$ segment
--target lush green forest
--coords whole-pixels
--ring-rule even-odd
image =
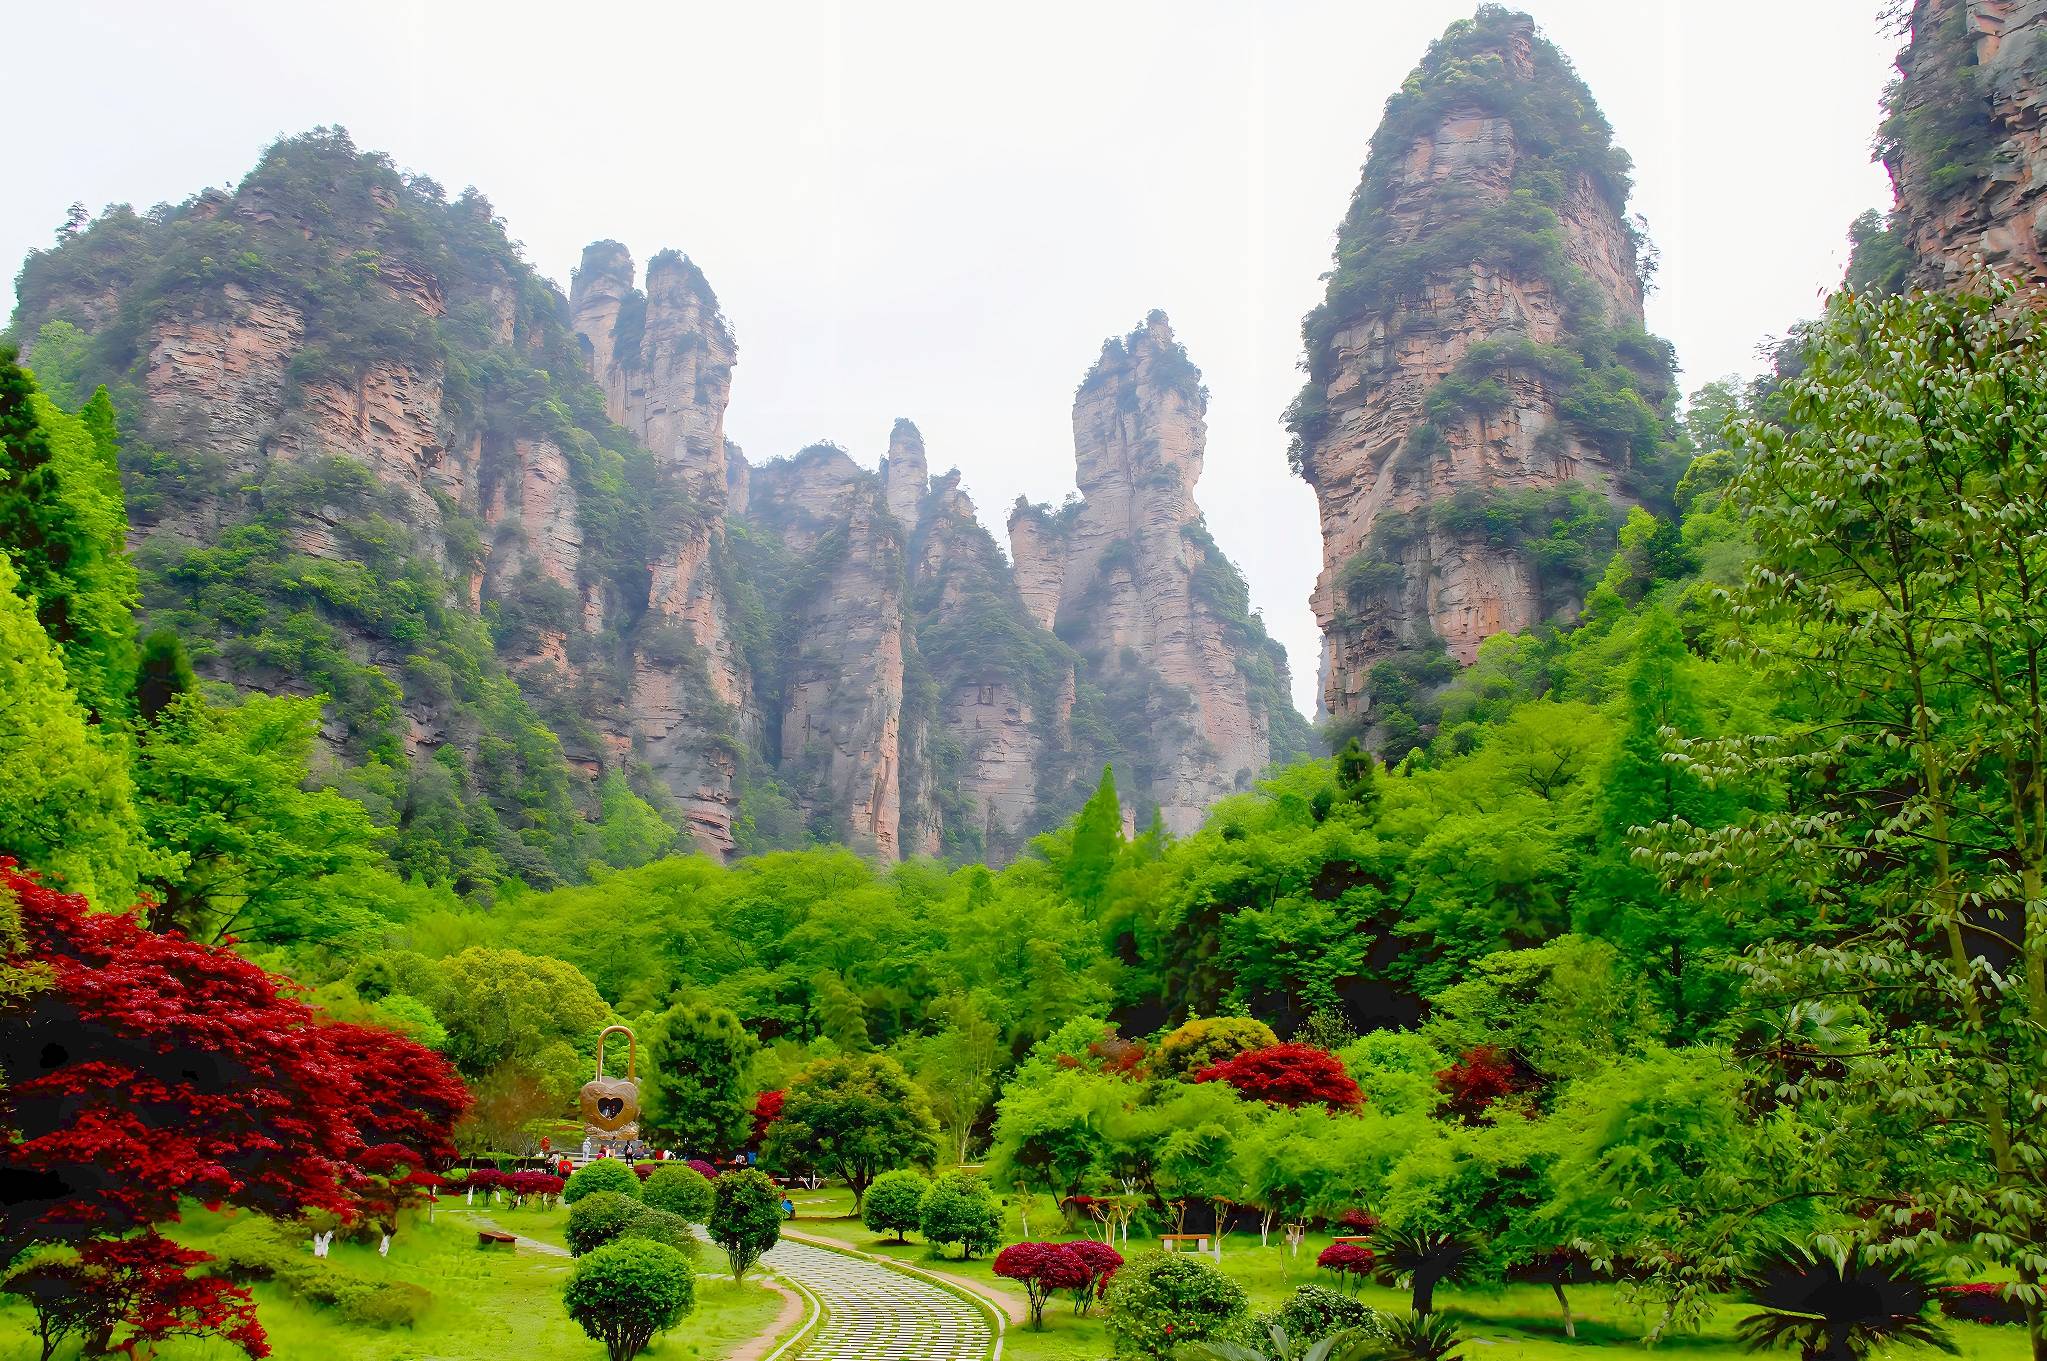
[[[596,1031],[621,1019],[641,1033],[654,1138],[714,1157],[752,1144],[774,1165],[867,1182],[899,1165],[983,1161],[996,1188],[1058,1205],[1063,1216],[1166,1226],[1367,1224],[1426,1314],[1432,1285],[1621,1280],[1653,1337],[1690,1327],[1757,1271],[1850,1274],[1902,1291],[1975,1278],[2037,1280],[2047,1223],[2036,1120],[2047,997],[2047,714],[2040,707],[2047,530],[2047,341],[2008,299],[1841,296],[1754,388],[1706,390],[1690,404],[1699,452],[1678,487],[1674,520],[1633,510],[1575,628],[1494,639],[1434,700],[1432,735],[1389,768],[1358,748],[1280,771],[1179,840],[1155,827],[1127,840],[1112,773],[1080,816],[1005,869],[915,861],[881,871],[844,849],[647,860],[626,799],[573,831],[589,883],[543,891],[408,861],[407,843],[321,756],[321,701],[232,694],[196,681],[174,631],[138,635],[136,574],[125,556],[118,413],[103,390],[68,411],[12,361],[0,373],[0,586],[0,844],[26,868],[108,910],[143,902],[146,928],[222,943],[299,981],[321,1015],[396,1032],[445,1058],[474,1096],[453,1143],[466,1154],[528,1153],[590,1071]],[[854,1092],[887,1094],[888,1138],[854,1158],[836,1129]],[[10,990],[40,986],[17,926]]]

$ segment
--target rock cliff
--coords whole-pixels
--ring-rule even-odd
[[[1625,216],[1629,164],[1584,85],[1529,18],[1490,6],[1445,32],[1389,103],[1340,234],[1326,299],[1303,322],[1309,380],[1288,413],[1294,467],[1317,492],[1324,540],[1323,567],[1311,600],[1325,637],[1320,702],[1343,728],[1397,740],[1402,716],[1374,710],[1375,691],[1404,696],[1441,678],[1491,634],[1571,617],[1626,505],[1656,498],[1672,477],[1672,361],[1669,347],[1642,330],[1643,272],[1639,236]]]
[[[1117,767],[1142,804],[1154,805],[1174,833],[1190,831],[1215,799],[1246,788],[1272,761],[1305,751],[1308,737],[1288,697],[1285,657],[1251,613],[1243,580],[1209,536],[1193,494],[1205,457],[1207,391],[1164,314],[1155,312],[1127,338],[1109,341],[1076,395],[1073,414],[1078,499],[1059,512],[1019,505],[1009,520],[1019,594],[1037,620],[1051,616],[1058,636],[1081,655],[1086,683],[1098,692],[1123,756]]]
[[[326,734],[342,781],[406,843],[409,828],[434,828],[398,857],[406,869],[470,887],[513,875],[534,884],[578,877],[621,842],[601,824],[615,814],[643,830],[650,809],[704,851],[722,856],[837,839],[883,861],[916,854],[1006,859],[1078,808],[1112,760],[1145,817],[1155,803],[1176,829],[1307,739],[1285,695],[1284,660],[1250,613],[1241,580],[1207,538],[1191,495],[1202,457],[1204,393],[1161,317],[1106,353],[1075,409],[1081,500],[1017,522],[1014,571],[952,473],[932,478],[921,433],[899,420],[877,472],[827,444],[755,467],[724,438],[737,349],[707,278],[679,252],[654,255],[642,276],[616,241],[588,247],[566,297],[530,269],[481,195],[456,197],[325,130],[279,142],[239,187],[143,215],[115,208],[24,267],[12,333],[70,382],[108,382],[133,428],[123,456],[149,613],[185,634],[207,674],[244,686],[328,695]]]
[[[2047,292],[2047,0],[1917,0],[1912,8],[1909,44],[1899,59],[1900,80],[1887,95],[1888,114],[1878,141],[1898,199],[1891,223],[1918,264],[1919,282],[1938,283],[1984,267]]]

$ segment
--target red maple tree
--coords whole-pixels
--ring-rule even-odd
[[[1224,1081],[1246,1097],[1270,1104],[1292,1107],[1318,1103],[1339,1109],[1355,1109],[1362,1100],[1361,1090],[1332,1053],[1312,1046],[1286,1043],[1248,1051],[1201,1070],[1195,1077],[1196,1082]]]
[[[750,1147],[758,1150],[763,1143],[771,1126],[781,1118],[785,1099],[785,1092],[781,1090],[770,1090],[759,1093],[753,1108]]]
[[[1469,1121],[1482,1120],[1491,1104],[1515,1090],[1517,1084],[1513,1060],[1491,1044],[1467,1048],[1452,1065],[1436,1074],[1437,1086],[1448,1097],[1444,1109],[1447,1114]]]
[[[1109,1244],[1090,1239],[1070,1241],[1063,1246],[1078,1258],[1088,1273],[1086,1281],[1074,1289],[1075,1312],[1087,1314],[1095,1301],[1104,1297],[1111,1280],[1124,1264],[1123,1255]]]
[[[366,1027],[324,1023],[277,978],[226,949],[151,930],[134,914],[90,911],[82,898],[53,891],[0,857],[0,890],[18,904],[23,942],[4,965],[36,971],[42,985],[0,1023],[0,1250],[1,1265],[36,1243],[75,1245],[97,1308],[118,1311],[137,1346],[173,1332],[209,1331],[261,1356],[261,1331],[231,1286],[188,1269],[209,1260],[159,1236],[154,1226],[176,1220],[181,1201],[231,1205],[279,1217],[326,1211],[346,1219],[378,1207],[373,1191],[402,1160],[412,1172],[452,1154],[451,1130],[468,1096],[444,1058],[400,1036]]]
[[[995,1275],[1020,1282],[1027,1291],[1032,1327],[1042,1329],[1044,1305],[1051,1295],[1061,1290],[1077,1290],[1087,1285],[1091,1277],[1090,1269],[1069,1245],[1038,1242],[1022,1242],[1003,1249],[992,1264]]]
[[[1371,1249],[1361,1244],[1338,1242],[1325,1247],[1317,1257],[1317,1267],[1331,1271],[1348,1290],[1355,1291],[1358,1285],[1371,1276],[1375,1262],[1375,1256]]]

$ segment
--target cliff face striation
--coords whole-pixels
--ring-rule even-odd
[[[836,839],[884,861],[912,855],[1006,858],[1080,807],[1110,760],[1140,807],[1156,802],[1176,828],[1307,739],[1284,694],[1284,662],[1249,612],[1240,578],[1207,540],[1191,497],[1203,436],[1198,378],[1159,320],[1105,357],[1076,409],[1083,500],[1013,572],[953,473],[933,479],[917,427],[899,421],[875,473],[830,444],[754,467],[724,437],[738,351],[708,280],[684,255],[662,251],[639,273],[623,245],[589,246],[566,298],[531,271],[480,194],[456,197],[323,129],[277,143],[239,187],[143,215],[115,208],[26,263],[12,329],[52,388],[77,400],[105,381],[131,426],[123,457],[149,614],[185,634],[206,673],[242,686],[329,696],[325,734],[340,780],[393,830],[433,827],[405,868],[462,884],[573,879],[666,822],[682,844],[722,856]]]
[[[1983,266],[2047,292],[2047,0],[1917,0],[1911,11],[1910,43],[1899,58],[1900,77],[1886,96],[1887,116],[1879,137],[1881,155],[1892,178],[1897,201],[1891,225],[1916,263],[1918,282],[1936,284],[1961,277]]]
[[[1111,730],[1127,738],[1118,768],[1175,834],[1191,830],[1214,800],[1245,788],[1273,761],[1306,752],[1309,737],[1289,698],[1286,659],[1251,612],[1243,579],[1210,538],[1193,495],[1205,453],[1207,392],[1163,313],[1155,312],[1127,338],[1109,341],[1076,395],[1073,416],[1078,500],[1058,512],[1019,504],[1008,522],[1020,596],[1037,621],[1050,619],[1060,638],[1080,654],[1086,685],[1099,693]]]
[[[1398,737],[1382,701],[1444,678],[1453,663],[1469,663],[1486,636],[1572,617],[1627,505],[1655,500],[1674,473],[1672,352],[1642,329],[1644,275],[1640,237],[1625,216],[1629,165],[1583,83],[1527,17],[1492,6],[1450,27],[1389,102],[1340,234],[1326,298],[1304,321],[1308,382],[1288,413],[1294,467],[1318,493],[1325,552],[1312,603],[1325,635],[1321,703],[1345,728]]]

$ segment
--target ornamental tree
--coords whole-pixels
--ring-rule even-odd
[[[283,1218],[321,1209],[348,1217],[361,1208],[349,1185],[367,1172],[352,1161],[370,1147],[399,1142],[424,1159],[443,1155],[467,1094],[441,1057],[398,1036],[361,1027],[322,1025],[308,1007],[280,991],[281,981],[226,949],[149,931],[134,915],[90,912],[82,898],[55,893],[0,858],[0,891],[19,905],[22,938],[5,963],[42,974],[48,984],[0,1016],[0,1119],[13,1135],[0,1149],[0,1262],[10,1261],[31,1242],[70,1243],[127,1235],[176,1218],[182,1200],[227,1204]]]
[[[1468,1121],[1483,1119],[1490,1106],[1513,1091],[1516,1084],[1513,1061],[1494,1046],[1481,1045],[1466,1049],[1451,1066],[1436,1073],[1438,1087],[1446,1096],[1443,1112]]]
[[[752,1105],[749,1147],[757,1152],[765,1142],[771,1128],[781,1118],[786,1094],[778,1089],[760,1092]]]
[[[1353,1109],[1362,1101],[1360,1089],[1334,1054],[1302,1044],[1282,1044],[1245,1052],[1201,1070],[1195,1076],[1195,1082],[1225,1082],[1247,1098],[1292,1108],[1316,1102],[1336,1109]]]
[[[840,1176],[854,1192],[856,1212],[870,1184],[885,1170],[907,1166],[928,1166],[938,1157],[938,1128],[923,1093],[892,1058],[875,1056],[822,1059],[807,1066],[787,1089],[782,1116],[769,1135],[764,1157],[780,1168],[817,1167]]]
[[[1337,1242],[1323,1249],[1316,1259],[1318,1268],[1331,1272],[1348,1293],[1354,1295],[1361,1284],[1374,1273],[1374,1253],[1361,1244]]]
[[[1211,1264],[1192,1255],[1151,1250],[1137,1255],[1119,1272],[1108,1294],[1108,1327],[1117,1357],[1167,1357],[1179,1346],[1229,1334],[1247,1313],[1247,1298],[1242,1286]]]
[[[861,1217],[863,1225],[876,1233],[893,1232],[897,1243],[906,1242],[906,1232],[919,1227],[922,1203],[931,1183],[914,1170],[901,1169],[882,1174],[871,1186],[862,1206]]]
[[[132,1237],[96,1239],[79,1249],[77,1286],[83,1321],[84,1355],[99,1355],[114,1352],[154,1354],[155,1345],[173,1336],[221,1338],[254,1359],[271,1354],[249,1291],[212,1274],[192,1274],[191,1269],[211,1260],[205,1253],[189,1249],[150,1231]]]
[[[919,1230],[935,1248],[956,1242],[960,1247],[962,1260],[971,1260],[977,1252],[991,1251],[1000,1241],[1000,1210],[991,1192],[975,1174],[955,1171],[940,1176],[925,1195],[920,1208]]]
[[[629,1361],[645,1349],[655,1334],[674,1326],[695,1306],[695,1277],[689,1258],[673,1247],[640,1239],[627,1239],[597,1248],[577,1261],[563,1294],[565,1309],[590,1337],[605,1343],[610,1361]]]
[[[1278,1043],[1276,1034],[1263,1022],[1241,1017],[1217,1017],[1190,1020],[1171,1032],[1161,1041],[1151,1066],[1155,1075],[1167,1078],[1182,1079],[1248,1051],[1273,1047]]]
[[[705,1221],[713,1202],[713,1184],[693,1167],[679,1163],[665,1163],[658,1166],[645,1181],[642,1194],[646,1204],[677,1215],[693,1223]]]
[[[757,1044],[733,1012],[721,1008],[684,1002],[665,1011],[645,1035],[649,1079],[643,1083],[643,1122],[651,1138],[692,1149],[730,1151],[746,1138],[751,1127],[751,1114],[746,1098],[746,1074]]]
[[[1124,1256],[1109,1244],[1089,1239],[1082,1239],[1065,1244],[1087,1271],[1087,1279],[1073,1291],[1075,1313],[1087,1314],[1096,1300],[1105,1296],[1111,1282],[1124,1263]]]
[[[636,1199],[642,1194],[641,1180],[629,1165],[617,1159],[599,1158],[575,1170],[567,1181],[563,1193],[563,1200],[570,1205],[596,1192],[610,1192]]]
[[[751,1168],[723,1175],[713,1185],[714,1196],[708,1224],[710,1236],[725,1251],[735,1280],[741,1280],[765,1251],[779,1242],[781,1227],[780,1194],[769,1176]]]
[[[994,1275],[1020,1282],[1025,1288],[1029,1304],[1031,1327],[1042,1331],[1045,1302],[1058,1291],[1082,1290],[1090,1280],[1089,1268],[1068,1245],[1038,1242],[1025,1242],[1009,1246],[998,1254],[993,1264]]]

